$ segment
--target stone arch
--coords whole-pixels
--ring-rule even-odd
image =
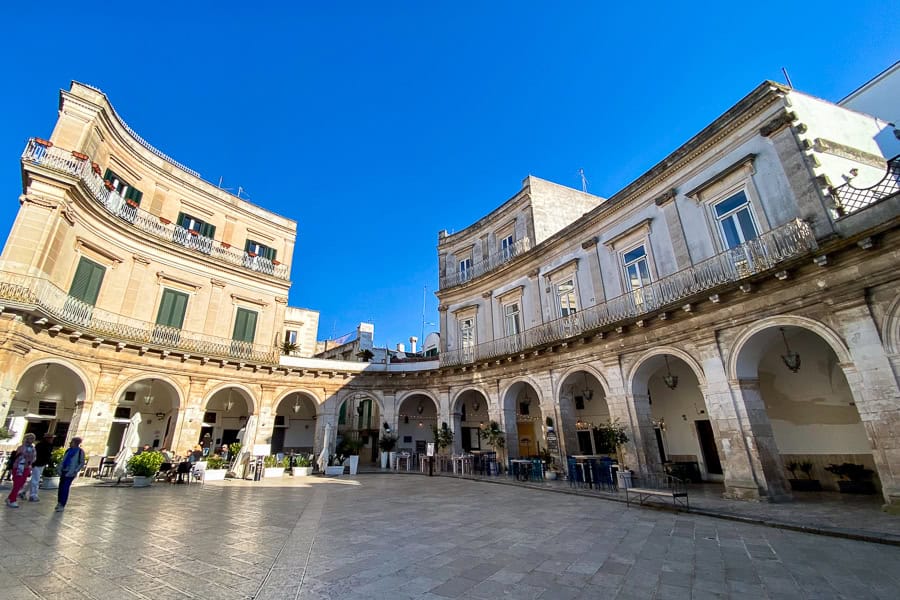
[[[357,390],[348,390],[342,393],[334,395],[334,403],[333,408],[334,414],[337,414],[342,404],[350,398],[356,396],[362,396],[373,401],[378,406],[379,414],[384,415],[384,401],[380,394],[373,391]]]
[[[218,392],[232,388],[239,389],[242,393],[243,399],[247,402],[248,412],[251,416],[258,414],[258,401],[249,387],[241,383],[235,382],[223,382],[215,386],[206,393],[201,404],[201,411],[205,411],[210,401]]]
[[[132,384],[148,379],[153,379],[163,381],[170,385],[175,391],[174,405],[172,410],[177,411],[184,405],[184,393],[180,385],[170,376],[165,374],[149,373],[141,373],[130,377],[125,380],[117,387],[113,397],[114,403],[118,403],[119,399],[128,389]]]
[[[415,395],[420,395],[428,397],[434,404],[437,413],[440,414],[441,410],[440,401],[432,392],[422,389],[417,389],[411,390],[405,392],[400,395],[396,396],[395,400],[397,411],[407,399]]]
[[[887,310],[881,333],[882,341],[888,354],[896,354],[900,353],[900,294],[892,302]]]
[[[91,380],[84,370],[71,361],[61,358],[51,356],[33,361],[26,366],[18,377],[19,382],[32,368],[46,364],[55,364],[67,368],[77,376],[81,382],[83,390],[83,397],[76,397],[76,403],[84,402],[86,399],[95,397]]]
[[[324,402],[318,394],[307,388],[299,387],[301,388],[292,388],[275,397],[272,406],[272,413],[274,414],[277,410],[280,404],[286,399],[294,394],[300,393],[311,400],[316,410],[317,415],[321,413],[324,406]]]
[[[770,340],[765,336],[756,335],[766,330],[787,326],[802,328],[813,332],[825,341],[835,353],[842,367],[852,364],[851,354],[840,336],[825,324],[810,318],[797,315],[780,315],[761,319],[746,327],[736,338],[732,344],[726,365],[728,380],[735,381],[745,378],[755,378],[757,366],[762,352]]]
[[[672,346],[658,346],[641,354],[632,366],[626,378],[626,389],[634,395],[637,376],[647,370],[646,367],[651,360],[655,357],[664,355],[673,356],[685,362],[693,372],[696,377],[701,390],[705,393],[706,385],[706,376],[699,362],[695,359],[687,352],[679,348]],[[650,373],[646,373],[647,380],[649,377]]]
[[[489,406],[491,402],[490,396],[483,387],[475,384],[469,384],[458,389],[453,396],[450,402],[450,412],[452,414],[458,411],[458,404],[465,393],[472,391],[479,393],[485,398],[485,401]]]
[[[500,392],[500,406],[502,411],[505,408],[507,395],[514,386],[519,383],[524,383],[530,386],[535,391],[539,405],[543,405],[544,401],[544,395],[539,384],[531,377],[526,375],[513,378]]]
[[[563,385],[570,375],[583,371],[588,373],[597,379],[601,386],[605,395],[609,397],[609,385],[603,373],[591,364],[587,363],[582,365],[573,365],[561,373],[559,377],[558,382],[554,391],[554,396],[557,400],[561,397]]]

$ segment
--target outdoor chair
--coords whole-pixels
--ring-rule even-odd
[[[202,484],[205,483],[205,475],[207,463],[206,461],[195,462],[191,471],[191,479],[198,481]]]
[[[93,455],[87,458],[84,469],[81,474],[84,477],[89,477],[99,475],[100,470],[104,457],[101,455]]]
[[[530,479],[534,481],[543,481],[544,478],[543,473],[543,464],[541,459],[532,459],[532,462],[530,475]]]

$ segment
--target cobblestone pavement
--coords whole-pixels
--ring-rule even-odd
[[[147,490],[76,485],[67,511],[54,514],[53,493],[44,491],[43,502],[0,511],[0,598],[93,599],[318,599],[575,598],[898,598],[900,587],[900,547],[819,536],[696,515],[635,508],[603,500],[466,480],[388,475],[366,475],[354,478],[212,483],[186,486],[159,484]]]

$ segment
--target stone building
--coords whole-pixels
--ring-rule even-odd
[[[630,437],[619,457],[636,471],[658,471],[664,461],[695,467],[702,479],[723,482],[728,497],[779,501],[791,497],[784,461],[809,459],[826,488],[836,485],[825,464],[850,461],[872,467],[887,503],[900,502],[900,392],[900,288],[898,284],[898,159],[886,160],[877,142],[891,127],[884,121],[766,82],[639,178],[607,200],[529,176],[518,193],[475,224],[455,234],[439,233],[440,357],[414,362],[359,362],[356,357],[313,358],[317,313],[286,307],[295,223],[223,192],[148,144],[127,127],[100,91],[78,84],[61,93],[59,120],[49,140],[31,140],[22,155],[23,202],[2,256],[0,275],[0,413],[20,437],[25,428],[83,435],[88,454],[115,454],[129,421],[143,443],[182,449],[203,440],[223,444],[242,434],[245,442],[319,453],[327,430],[361,441],[363,462],[375,460],[378,438],[386,427],[400,436],[400,447],[418,450],[431,439],[431,424],[453,428],[455,451],[480,447],[478,430],[491,419],[501,424],[512,457],[545,450],[548,422],[559,432],[560,455],[597,452],[597,425],[617,421]],[[304,350],[283,353],[285,340]]]

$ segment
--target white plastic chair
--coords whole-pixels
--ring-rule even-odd
[[[190,477],[201,482],[201,484],[205,482],[205,476],[207,464],[207,461],[199,461],[194,464]]]

